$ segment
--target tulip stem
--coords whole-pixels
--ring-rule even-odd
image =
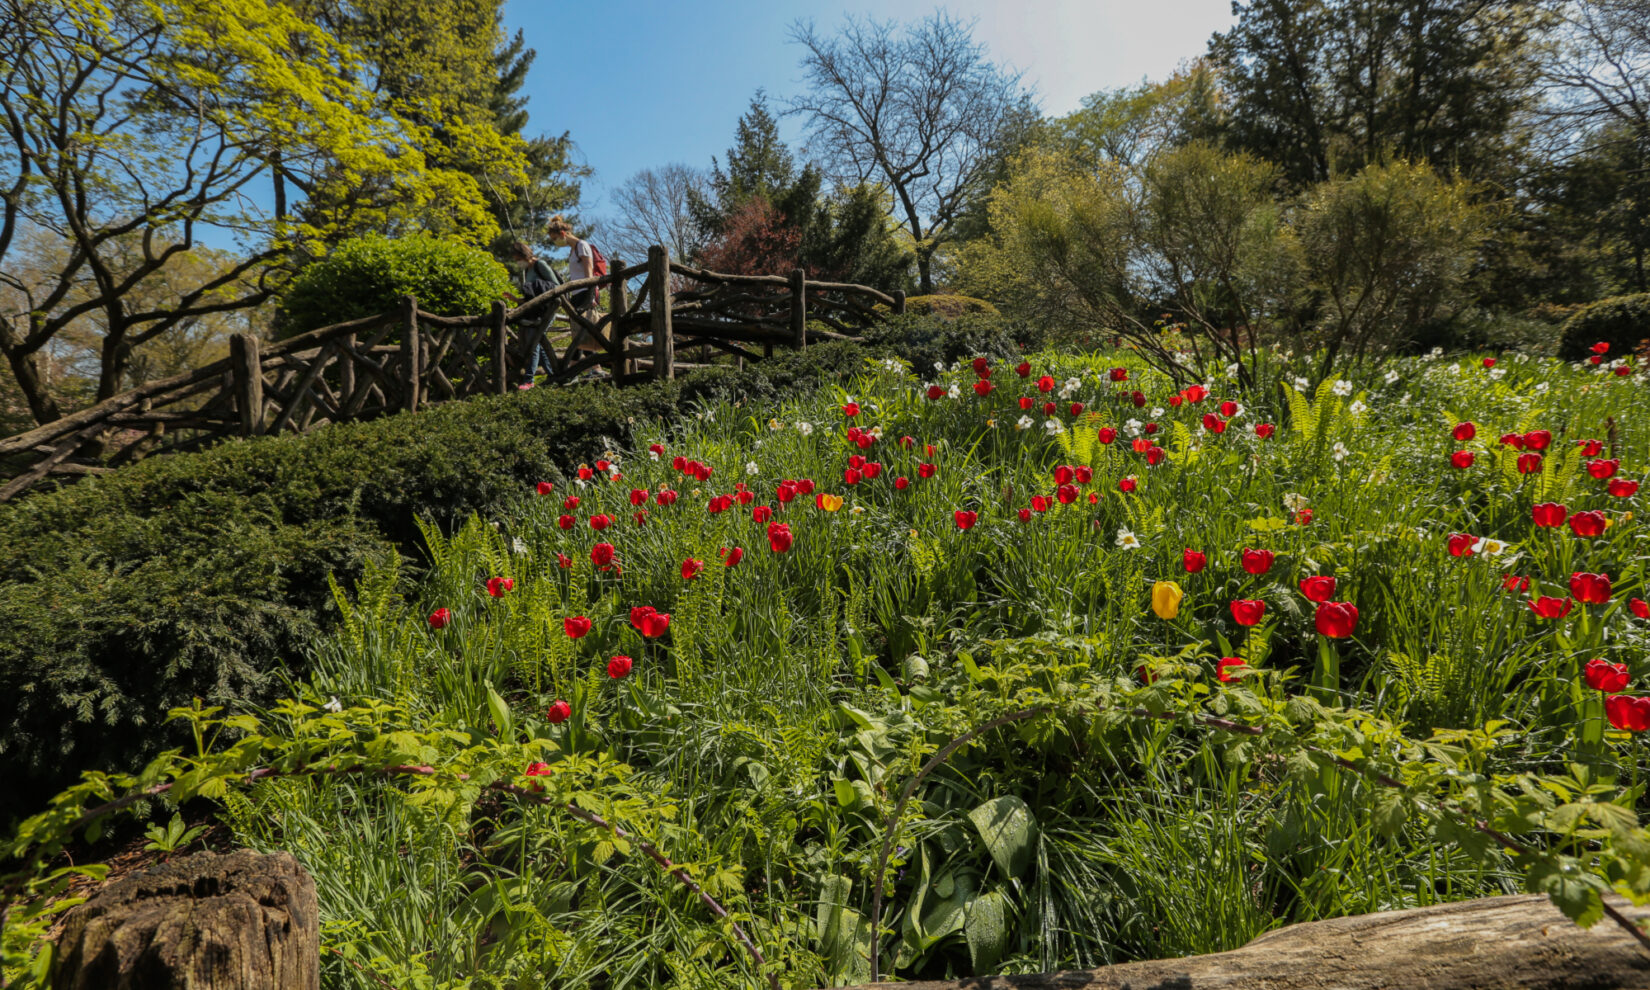
[[[1315,693],[1323,704],[1332,704],[1337,701],[1340,688],[1339,654],[1333,643],[1328,637],[1318,634],[1318,666],[1314,679]]]

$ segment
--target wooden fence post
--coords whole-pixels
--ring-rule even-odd
[[[670,275],[669,255],[667,249],[659,244],[649,247],[649,287],[650,329],[653,339],[653,376],[658,379],[674,379],[674,344],[671,308],[673,302],[669,283]]]
[[[507,346],[506,307],[502,300],[496,300],[493,304],[491,316],[492,346],[492,356],[494,364],[494,385],[496,393],[500,395],[508,394],[509,376]]]
[[[407,412],[415,412],[419,404],[422,369],[420,365],[422,349],[417,316],[417,299],[411,295],[403,295],[401,302],[402,334],[401,348],[406,378],[406,388],[403,407]]]
[[[892,293],[894,300],[893,315],[903,315],[906,310],[906,294],[904,290],[896,290]]]
[[[805,272],[801,269],[795,269],[790,276],[791,308],[790,321],[794,347],[800,348],[806,347],[806,285]]]
[[[263,431],[263,381],[259,343],[257,337],[246,334],[234,334],[230,340],[232,374],[235,388],[236,403],[239,414],[241,435],[247,437],[261,435]]]
[[[633,372],[632,362],[622,357],[625,347],[624,335],[621,331],[621,324],[627,304],[625,280],[617,275],[624,267],[623,260],[615,256],[610,263],[610,271],[614,277],[614,282],[610,288],[609,307],[611,318],[608,330],[609,338],[620,357],[615,361],[611,371],[615,384],[622,376]]]

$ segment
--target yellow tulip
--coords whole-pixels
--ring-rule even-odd
[[[1154,584],[1152,591],[1152,609],[1158,617],[1167,620],[1174,619],[1178,614],[1179,607],[1184,594],[1179,585],[1175,582],[1159,581]]]
[[[843,499],[839,496],[828,494],[822,494],[818,501],[819,507],[829,512],[834,512],[841,508],[843,504]]]

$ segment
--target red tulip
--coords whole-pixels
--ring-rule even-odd
[[[957,510],[953,513],[956,526],[961,530],[967,530],[972,528],[975,524],[977,519],[977,515],[974,511],[966,510]]]
[[[1523,592],[1528,590],[1531,582],[1529,577],[1525,576],[1511,575],[1507,575],[1503,580],[1503,590],[1510,592]]]
[[[989,360],[984,357],[978,357],[972,361],[971,365],[977,376],[984,378],[989,377],[990,373]]]
[[[1080,465],[1075,468],[1074,474],[1075,480],[1078,484],[1088,484],[1092,481],[1093,475],[1093,469],[1085,465]]]
[[[862,476],[860,471],[851,467],[844,470],[843,477],[844,484],[849,485],[857,485],[860,481]]]
[[[930,385],[926,391],[926,395],[929,400],[938,400],[942,398],[947,394],[946,389],[938,385]]]
[[[1641,619],[1650,619],[1650,604],[1642,599],[1635,598],[1630,600],[1629,604],[1629,608],[1633,615]]]
[[[564,510],[573,511],[580,503],[580,498],[576,496],[569,496],[564,499],[563,506]]]
[[[1155,434],[1159,429],[1159,425],[1155,422],[1147,422],[1143,428],[1144,432],[1148,435]]]
[[[1537,430],[1528,432],[1523,435],[1523,440],[1526,448],[1533,451],[1542,451],[1548,448],[1551,442],[1551,432],[1546,430]]]
[[[902,435],[899,439],[900,446],[908,449],[914,446],[915,442],[915,438],[909,435]]]
[[[702,571],[704,567],[704,563],[701,559],[689,558],[683,561],[681,569],[681,573],[684,580],[689,580],[696,579]]]
[[[433,628],[438,630],[447,626],[451,620],[451,614],[449,609],[444,607],[437,609],[428,616],[428,624]]]
[[[1195,403],[1203,401],[1209,394],[1207,389],[1198,383],[1185,388],[1182,393],[1188,401]]]
[[[633,661],[629,656],[621,655],[615,655],[609,662],[606,669],[609,677],[613,679],[621,679],[629,675],[633,666]]]
[[[1310,508],[1306,508],[1297,512],[1295,516],[1295,524],[1304,526],[1312,523],[1314,516],[1314,510]]]
[[[1144,437],[1137,437],[1131,443],[1132,449],[1138,453],[1143,453],[1154,447],[1154,442]]]
[[[866,462],[865,458],[859,455],[852,455],[848,460],[848,467],[854,469],[860,469]]]
[[[570,639],[578,639],[584,637],[592,627],[592,621],[584,616],[564,618],[564,632]]]
[[[1109,445],[1115,441],[1117,433],[1116,429],[1108,427],[1102,427],[1097,430],[1097,437],[1100,443],[1104,445]]]
[[[924,448],[924,456],[931,458],[935,456],[937,448],[933,443],[925,443]]]
[[[798,493],[798,487],[796,483],[789,480],[781,482],[776,489],[776,497],[779,502],[784,503],[788,503],[794,499]]]
[[[1256,436],[1263,440],[1272,438],[1275,432],[1276,427],[1270,423],[1260,423],[1255,425],[1254,430]]]
[[[1019,377],[1025,378],[1029,376],[1031,369],[1029,362],[1023,362],[1014,368]]]
[[[1119,480],[1118,487],[1120,492],[1127,493],[1134,493],[1137,489],[1137,479],[1133,476],[1127,476]]]
[[[562,530],[571,530],[576,524],[576,519],[573,515],[567,514],[558,516],[557,523]]]
[[[1499,443],[1504,446],[1510,446],[1516,450],[1523,450],[1525,446],[1523,435],[1515,433],[1508,433],[1502,435],[1499,439]]]
[[[536,491],[539,496],[550,495],[554,488],[553,483],[545,481],[537,482]]]
[[[1203,425],[1206,430],[1211,433],[1220,434],[1226,431],[1228,424],[1212,414],[1205,414],[1203,421]]]
[[[1220,682],[1227,683],[1234,680],[1233,669],[1247,667],[1246,663],[1243,659],[1235,657],[1222,657],[1217,664],[1217,677]]]
[[[1497,362],[1495,358],[1484,358],[1482,361],[1482,366],[1487,369],[1494,367]]]
[[[707,511],[711,514],[719,514],[733,507],[734,501],[730,495],[722,494],[714,497],[707,502]]]
[[[550,776],[553,772],[549,765],[543,762],[533,762],[528,765],[524,772],[524,776],[532,777],[541,776]],[[542,791],[544,787],[540,784],[534,783],[530,785],[530,789],[534,791]]]
[[[1605,711],[1611,725],[1617,729],[1633,732],[1640,732],[1650,729],[1650,698],[1629,696],[1617,694],[1605,698]]]
[[[577,469],[577,475],[580,480],[588,481],[593,477],[593,473],[592,469],[586,466],[582,466]]]
[[[1022,508],[1017,511],[1017,516],[1021,522],[1028,522],[1032,516],[1031,510],[1027,508]]]
[[[1541,454],[1535,453],[1523,453],[1517,458],[1516,465],[1519,473],[1526,474],[1538,473],[1542,471],[1543,458]]]
[[[1581,456],[1586,457],[1596,457],[1602,452],[1603,444],[1601,440],[1595,439],[1585,439],[1577,441],[1577,445],[1580,449]]]
[[[1613,694],[1624,690],[1630,680],[1629,671],[1625,664],[1611,663],[1598,657],[1588,661],[1584,668],[1584,680],[1590,688],[1609,694]]]
[[[1599,341],[1590,346],[1592,353],[1601,355],[1607,353],[1610,347],[1609,343],[1605,341]]]
[[[1632,374],[1632,368],[1626,364],[1615,368],[1613,374],[1618,377],[1625,377]]]
[[[1055,381],[1051,376],[1045,375],[1039,378],[1036,383],[1038,390],[1044,393],[1051,392],[1055,386]]]
[[[1578,512],[1571,516],[1569,521],[1573,532],[1579,537],[1590,538],[1602,535],[1607,527],[1607,519],[1603,512],[1595,511]]]
[[[1449,551],[1452,556],[1461,557],[1471,556],[1474,552],[1472,548],[1477,541],[1476,537],[1470,534],[1462,533],[1456,533],[1449,536],[1447,542]]]
[[[1042,411],[1045,416],[1053,416],[1057,408],[1056,403],[1052,401],[1047,401],[1043,404]]]
[[[741,548],[736,547],[732,548],[721,548],[718,555],[723,558],[726,567],[732,567],[738,564],[742,559],[744,552]]]
[[[894,487],[898,490],[906,490],[909,486],[910,482],[907,476],[899,476],[894,479]]]
[[[679,498],[679,493],[674,490],[666,489],[661,489],[654,498],[657,505],[664,506],[673,505]]]
[[[1137,390],[1131,393],[1130,400],[1137,409],[1143,407],[1146,403],[1146,399],[1143,392]]]
[[[1562,525],[1567,517],[1567,507],[1561,504],[1549,502],[1535,504],[1532,508],[1533,521],[1538,527],[1554,528]]]
[[[994,387],[990,381],[985,379],[977,380],[973,385],[973,389],[977,395],[983,397],[989,395]]]
[[[1161,462],[1165,456],[1165,451],[1160,447],[1152,446],[1144,453],[1148,466],[1154,466]]]
[[[1469,421],[1464,421],[1456,425],[1452,431],[1452,435],[1455,440],[1459,442],[1465,442],[1474,439],[1476,435],[1476,428],[1475,424]]]
[[[1231,603],[1230,608],[1234,619],[1240,626],[1254,626],[1260,622],[1265,612],[1265,601],[1253,600],[1236,600]]]
[[[590,558],[596,566],[604,568],[610,565],[614,559],[615,549],[611,544],[603,542],[595,545],[591,550]]]
[[[767,534],[772,552],[779,553],[787,552],[793,546],[794,538],[789,526],[783,523],[773,522],[768,525]]]
[[[1241,556],[1241,563],[1244,570],[1252,575],[1261,575],[1268,572],[1274,562],[1275,556],[1273,551],[1264,549],[1256,550],[1245,547]]]
[[[1611,496],[1624,498],[1632,496],[1638,492],[1640,485],[1640,481],[1617,478],[1609,481],[1607,488],[1608,492]]]
[[[1206,554],[1187,548],[1183,551],[1183,568],[1188,573],[1197,573],[1203,571],[1207,565],[1207,558]]]
[[[858,404],[850,402],[841,407],[842,411],[846,417],[852,418],[857,416],[861,410]]]
[[[1337,579],[1331,576],[1312,576],[1301,579],[1299,583],[1302,594],[1309,600],[1316,603],[1322,603],[1333,597],[1337,586]]]
[[[605,514],[597,514],[590,518],[589,523],[592,529],[598,531],[602,531],[609,527],[613,522],[613,518]]]
[[[1475,460],[1475,456],[1473,452],[1465,450],[1461,450],[1454,452],[1451,456],[1451,466],[1457,469],[1467,469],[1473,466]]]
[[[1033,496],[1031,499],[1031,506],[1033,510],[1039,513],[1045,512],[1053,505],[1053,500],[1046,496]]]
[[[1076,500],[1080,492],[1075,485],[1069,484],[1057,486],[1056,493],[1056,497],[1061,504],[1070,504]]]
[[[665,453],[665,449],[663,445],[659,443],[654,443],[649,445],[648,449],[650,453],[661,456]]]
[[[1619,459],[1596,459],[1587,463],[1586,468],[1589,475],[1593,478],[1599,480],[1608,480],[1616,474],[1619,467]]]
[[[1019,408],[1022,410],[1029,410],[1033,407],[1035,400],[1028,396],[1023,396],[1018,399]]]
[[[1128,380],[1128,372],[1126,368],[1120,367],[1115,367],[1109,370],[1109,379],[1113,382],[1123,382]]]
[[[496,598],[502,597],[506,591],[513,590],[513,579],[506,577],[491,577],[486,584],[489,595]]]
[[[556,700],[549,707],[547,711],[547,719],[552,724],[562,724],[570,718],[571,710],[569,703],[564,700]]]
[[[1071,482],[1075,474],[1074,468],[1068,465],[1060,465],[1055,468],[1054,473],[1054,479],[1057,485],[1063,485]]]
[[[645,489],[632,489],[629,493],[629,502],[634,506],[640,506],[646,504],[650,498],[650,493]]]
[[[767,523],[772,519],[773,513],[772,508],[766,505],[762,505],[755,507],[752,511],[752,517],[753,521],[759,524]]]
[[[1080,402],[1072,402],[1068,408],[1068,414],[1074,418],[1080,415],[1084,410],[1084,404]]]
[[[918,473],[920,478],[925,479],[931,478],[934,474],[936,470],[935,464],[927,463],[919,463],[918,468]]]
[[[1099,500],[1099,496],[1098,493],[1090,492],[1087,497],[1089,504],[1098,504]]]
[[[874,435],[867,433],[862,433],[853,440],[859,449],[867,450],[874,444],[876,439]]]
[[[573,565],[573,559],[564,553],[558,552],[557,554],[558,566],[562,569],[570,569]]]
[[[638,628],[642,635],[649,638],[656,638],[663,635],[669,628],[671,617],[668,613],[660,613],[649,609],[647,613],[641,617],[641,622]]]
[[[1529,605],[1532,611],[1542,618],[1555,619],[1563,618],[1568,615],[1575,603],[1567,597],[1562,599],[1545,596],[1541,596],[1530,600]]]
[[[636,526],[646,525],[648,514],[647,509],[640,509],[633,513],[633,520]]]
[[[1183,404],[1185,400],[1183,395],[1175,394],[1168,397],[1168,402],[1171,407],[1178,408]]]
[[[1585,604],[1607,604],[1612,596],[1612,582],[1608,575],[1600,573],[1574,572],[1571,577],[1569,586],[1572,596],[1578,601]]]
[[[1219,411],[1222,416],[1229,418],[1235,416],[1238,410],[1238,405],[1234,401],[1228,400],[1221,403],[1219,407]]]
[[[1325,601],[1318,605],[1314,622],[1316,631],[1327,638],[1342,639],[1350,637],[1356,628],[1359,615],[1358,609],[1352,603]]]

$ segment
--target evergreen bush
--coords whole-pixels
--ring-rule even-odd
[[[297,274],[284,295],[277,321],[278,336],[285,338],[317,328],[395,310],[404,294],[416,296],[421,310],[441,316],[471,315],[488,312],[493,302],[506,297],[514,290],[508,271],[487,252],[455,242],[424,235],[395,238],[372,235],[345,241],[328,255],[309,264]]]
[[[1563,326],[1559,357],[1568,360],[1578,360],[1590,355],[1592,346],[1601,340],[1611,345],[1605,357],[1613,358],[1632,353],[1650,337],[1650,292],[1607,298],[1583,307],[1568,318]]]

